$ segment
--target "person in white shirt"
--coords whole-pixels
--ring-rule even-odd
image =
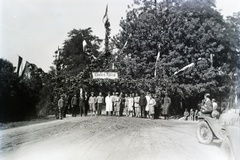
[[[135,115],[136,117],[140,117],[140,107],[139,103],[140,97],[138,94],[139,93],[136,93],[134,99],[134,110],[135,108],[134,112],[135,110]]]
[[[113,110],[113,105],[112,98],[110,94],[110,92],[107,93],[109,94],[105,97],[106,109],[106,115],[107,117],[109,113],[110,114]]]
[[[145,96],[147,103],[145,109],[147,119],[148,118],[150,118],[149,112],[149,108],[150,96],[149,92],[148,91],[146,96]]]
[[[130,97],[128,99],[128,108],[129,116],[132,117],[133,115],[133,109],[134,101],[133,94],[130,94]]]

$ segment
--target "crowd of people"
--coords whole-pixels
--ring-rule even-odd
[[[148,92],[146,94],[142,93],[139,95],[138,93],[124,94],[121,92],[112,92],[112,94],[108,92],[106,97],[103,96],[102,92],[99,92],[97,97],[92,91],[90,97],[86,91],[85,93],[81,93],[78,98],[76,94],[71,98],[63,94],[58,101],[58,109],[56,115],[57,119],[63,119],[66,115],[66,114],[70,107],[71,109],[72,118],[77,116],[77,110],[79,110],[80,116],[86,116],[89,114],[92,116],[103,116],[101,115],[110,116],[124,116],[142,118],[157,119],[161,116],[168,120],[169,112],[169,108],[171,104],[171,100],[167,93],[164,98],[161,97],[156,94],[152,94]],[[105,114],[101,114],[105,106]]]

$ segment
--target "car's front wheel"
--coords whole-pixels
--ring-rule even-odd
[[[214,137],[214,136],[211,129],[210,128],[208,124],[204,121],[200,121],[197,126],[197,137],[199,142],[205,144],[210,144],[212,141]]]

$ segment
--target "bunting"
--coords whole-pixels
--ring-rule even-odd
[[[158,52],[156,59],[155,68],[154,75],[156,78],[157,74],[157,63],[159,60],[160,56],[160,52]]]
[[[174,75],[178,75],[177,74],[186,70],[189,68],[196,66],[195,65],[195,63],[192,63],[184,67],[178,71],[175,72]]]

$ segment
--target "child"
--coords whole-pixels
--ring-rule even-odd
[[[196,109],[194,115],[194,120],[198,121],[196,120],[198,120],[198,114],[199,116],[198,111],[198,109]]]
[[[184,114],[184,120],[188,121],[186,120],[188,120],[189,112],[188,113],[187,109],[185,109]]]
[[[190,109],[190,120],[194,121],[194,113],[193,109]]]

